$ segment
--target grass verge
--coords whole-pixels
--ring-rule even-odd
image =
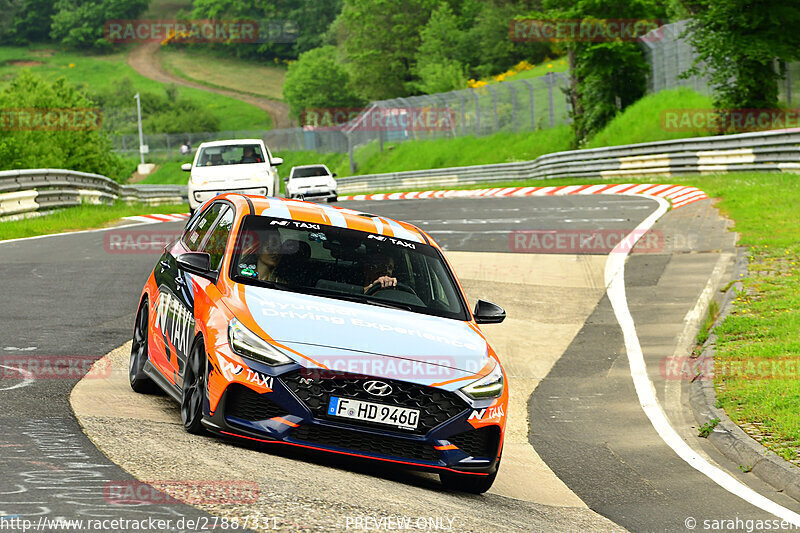
[[[179,213],[187,213],[189,209],[188,204],[182,204],[155,206],[151,206],[140,204],[127,204],[119,202],[112,205],[96,205],[86,204],[76,207],[61,209],[50,214],[21,220],[0,222],[0,241],[4,240],[106,227],[111,225],[122,217],[146,214],[164,213],[168,214]]]

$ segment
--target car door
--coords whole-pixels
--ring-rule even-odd
[[[193,276],[179,267],[176,258],[186,252],[203,251],[203,247],[210,237],[219,220],[234,209],[228,201],[219,201],[211,204],[190,224],[180,239],[166,247],[157,264],[154,274],[158,289],[154,324],[156,352],[152,358],[154,366],[176,386],[180,385],[186,360],[190,352],[195,330],[195,283]]]

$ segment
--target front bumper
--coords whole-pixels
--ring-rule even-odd
[[[189,189],[189,199],[190,207],[194,209],[206,202],[208,200],[221,194],[232,192],[244,194],[265,196],[269,196],[269,188],[265,186],[258,186],[254,187],[237,188],[225,189]]]
[[[341,374],[327,382],[316,380],[304,385],[298,377],[304,375],[297,367],[274,377],[271,393],[260,394],[239,383],[229,385],[223,393],[215,411],[205,417],[204,423],[209,430],[218,434],[268,444],[282,444],[398,464],[418,470],[454,472],[481,475],[487,475],[496,472],[502,429],[498,424],[476,429],[467,421],[474,408],[455,394],[428,387],[389,380],[394,386],[401,384],[406,387],[399,392],[403,399],[392,399],[396,405],[413,405],[421,410],[419,429],[414,431],[349,420],[345,422],[326,415],[324,408],[331,394],[356,397],[355,385],[358,378]],[[267,375],[269,366],[257,369]]]
[[[321,190],[301,189],[293,192],[289,197],[296,198],[301,197],[308,200],[318,199],[321,200],[325,199],[338,198],[337,190]]]

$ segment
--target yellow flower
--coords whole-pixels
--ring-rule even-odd
[[[73,63],[69,63],[68,67],[70,68],[74,68],[76,65]]]
[[[548,70],[550,68],[552,68],[552,64],[548,64],[547,66]]]

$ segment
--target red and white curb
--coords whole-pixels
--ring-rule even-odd
[[[340,200],[389,200],[443,198],[515,197],[532,196],[556,196],[567,195],[614,194],[654,196],[670,200],[673,208],[678,208],[700,200],[709,198],[704,192],[696,187],[664,184],[601,184],[599,185],[580,185],[537,187],[517,187],[465,190],[435,190],[381,194],[375,194],[344,196],[339,196]]]
[[[188,219],[189,215],[188,213],[180,213],[176,214],[154,214],[134,216],[124,217],[125,220],[129,220],[150,223],[169,222],[182,221]]]

